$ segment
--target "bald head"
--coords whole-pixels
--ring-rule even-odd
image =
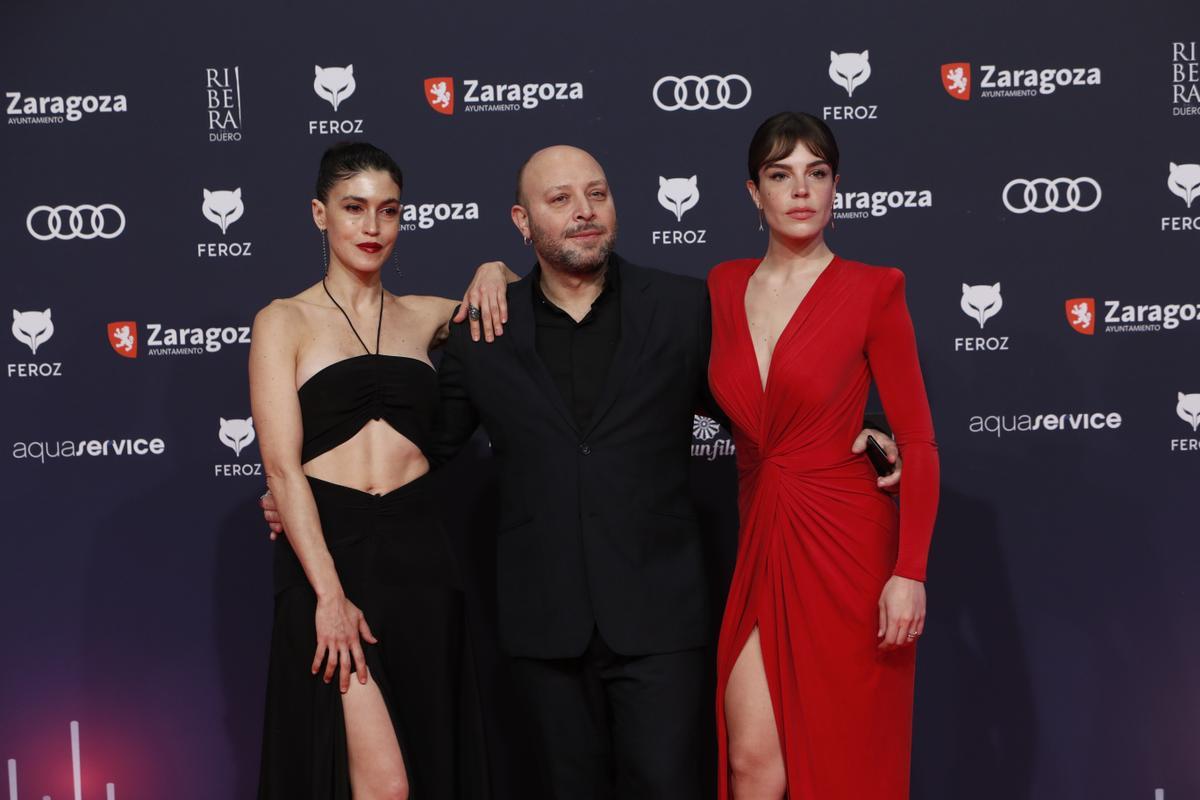
[[[528,243],[533,245],[541,264],[546,268],[579,274],[598,271],[605,265],[614,245],[617,231],[616,213],[603,168],[589,153],[577,147],[558,145],[539,150],[526,161],[519,172],[516,203],[511,210],[513,223]]]
[[[527,198],[556,186],[568,185],[583,177],[583,183],[595,181],[606,182],[606,176],[598,161],[588,151],[569,145],[555,145],[536,151],[522,164],[517,174],[515,204],[527,206]]]

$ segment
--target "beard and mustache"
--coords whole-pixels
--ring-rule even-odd
[[[617,232],[617,225],[615,219],[611,230],[592,222],[583,223],[566,229],[558,236],[537,225],[531,215],[529,219],[530,236],[534,249],[544,262],[569,274],[584,275],[593,273],[604,267],[614,248]],[[593,231],[602,235],[595,249],[584,249],[572,246],[570,237],[583,233]]]

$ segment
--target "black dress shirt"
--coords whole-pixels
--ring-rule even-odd
[[[540,268],[535,268],[532,284],[536,351],[546,367],[579,429],[586,428],[605,383],[620,336],[621,320],[616,259],[610,259],[605,275],[603,288],[586,316],[578,322],[546,298],[540,287]]]

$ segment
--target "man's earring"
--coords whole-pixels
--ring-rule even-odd
[[[524,237],[523,238],[523,243],[526,247],[527,246],[531,245],[532,241],[530,237],[526,236]]]

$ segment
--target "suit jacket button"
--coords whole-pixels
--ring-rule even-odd
[[[589,444],[585,442],[579,445],[579,449],[580,453],[584,455],[588,455],[592,452]]]

